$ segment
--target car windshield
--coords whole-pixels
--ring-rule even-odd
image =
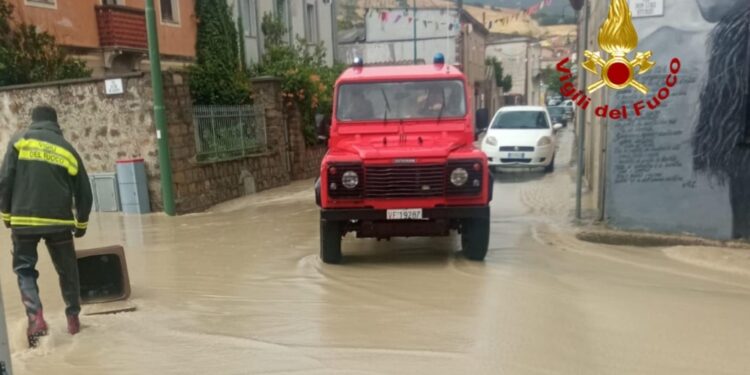
[[[338,89],[337,108],[337,118],[341,121],[359,121],[388,120],[446,118],[464,117],[466,113],[466,102],[463,82],[458,80],[433,80],[425,81],[363,83],[342,84]]]
[[[556,107],[548,107],[548,111],[551,116],[559,117],[565,114],[565,110],[564,108]]]
[[[538,111],[510,111],[508,112],[503,112],[498,115],[492,125],[491,129],[547,129],[550,127],[544,112]]]

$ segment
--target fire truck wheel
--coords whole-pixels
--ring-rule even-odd
[[[463,251],[466,258],[470,260],[483,261],[487,253],[489,244],[489,239],[490,223],[489,219],[479,218],[474,219],[468,219],[463,222],[462,231],[462,239]]]
[[[320,221],[320,257],[323,262],[329,264],[338,264],[342,261],[341,240],[341,222],[321,220]]]

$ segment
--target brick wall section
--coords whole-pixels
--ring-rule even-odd
[[[120,6],[106,5],[96,7],[97,20],[100,44],[103,47],[126,47],[140,49],[148,49],[145,14],[143,9],[131,8]]]
[[[165,77],[165,105],[168,115],[169,133],[176,211],[181,214],[202,211],[216,204],[246,195],[251,187],[248,183],[250,177],[254,180],[257,191],[285,185],[291,180],[287,170],[284,152],[285,145],[283,127],[283,115],[279,82],[273,79],[257,80],[253,83],[256,103],[262,104],[265,109],[268,144],[267,151],[261,154],[230,161],[207,163],[198,163],[196,159],[196,144],[190,104],[189,90],[185,78],[180,75],[174,74]]]

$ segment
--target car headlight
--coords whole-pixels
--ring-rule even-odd
[[[462,186],[467,183],[468,177],[468,173],[466,169],[462,168],[456,168],[451,172],[450,176],[450,180],[453,185],[458,187]]]
[[[537,146],[539,146],[539,147],[551,145],[552,141],[551,137],[545,136],[539,139]]]
[[[487,136],[485,139],[485,143],[491,146],[495,146],[498,144],[497,139],[493,136]]]
[[[353,171],[347,171],[342,175],[342,179],[341,182],[344,187],[348,189],[354,189],[359,183],[359,177],[357,173]]]

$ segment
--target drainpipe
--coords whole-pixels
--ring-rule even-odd
[[[584,158],[585,134],[585,111],[580,111],[580,115],[578,119],[578,127],[577,131],[578,145],[576,192],[576,219],[582,220],[582,191],[583,175],[585,163]],[[579,39],[583,34],[583,45],[579,47],[579,64],[583,62],[582,58],[583,52],[588,46],[589,19],[590,17],[590,4],[587,0],[585,6],[584,25],[583,32],[579,34]],[[581,90],[586,90],[587,82],[586,69],[577,69],[580,73]]]
[[[601,153],[599,180],[599,188],[600,192],[598,206],[599,204],[598,221],[603,222],[605,219],[605,211],[606,183],[608,151],[607,135],[609,126],[609,122],[608,118],[602,128],[601,135],[601,143],[603,146]]]
[[[154,118],[156,123],[158,147],[160,176],[161,182],[164,211],[168,216],[175,216],[175,207],[173,195],[172,177],[172,173],[168,142],[168,133],[166,116],[163,95],[163,88],[157,27],[153,0],[146,0],[146,6],[145,10],[146,16],[148,41],[154,109]]]
[[[414,65],[418,64],[417,63],[417,5],[416,0],[413,0],[413,13],[414,17],[413,28],[413,43]]]
[[[335,0],[331,2],[332,32],[331,44],[332,56],[333,65],[339,60],[338,55],[338,34],[337,11],[337,3]]]

